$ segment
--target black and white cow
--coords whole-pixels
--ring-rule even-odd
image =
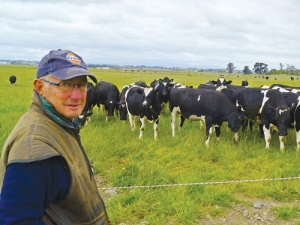
[[[86,103],[84,108],[80,115],[79,114],[78,121],[80,126],[83,127],[89,121],[90,117],[93,113],[93,108],[96,104],[95,93],[95,88],[93,84],[89,82],[88,83],[88,88],[86,98]]]
[[[296,148],[298,152],[300,149],[300,101],[300,89],[295,89],[295,87],[288,86],[284,85],[271,85],[273,89],[276,89],[280,91],[284,96],[286,100],[287,104],[290,108],[290,124],[289,122],[290,128],[295,128],[296,136],[296,143],[297,147]],[[282,87],[285,86],[285,88]]]
[[[147,84],[145,82],[141,81],[137,81],[137,82],[127,85],[123,86],[123,87],[120,93],[120,99],[119,110],[120,120],[125,121],[127,118],[128,111],[127,110],[125,99],[125,94],[129,88],[136,86],[143,87],[147,87]]]
[[[165,105],[169,100],[170,89],[173,81],[173,79],[168,79],[170,78],[166,77],[163,79],[155,80],[151,82],[150,86],[158,90],[159,100],[160,98],[160,103],[163,109],[165,106]]]
[[[232,83],[232,80],[226,81],[226,79],[224,78],[218,78],[218,79],[217,81],[213,80],[211,80],[208,82],[206,83],[209,84],[213,84],[219,87],[220,86],[225,86]]]
[[[158,91],[152,87],[147,87],[145,88],[141,87],[135,86],[129,88],[125,94],[125,100],[131,129],[133,132],[136,128],[136,124],[135,119],[139,118],[140,122],[140,131],[139,138],[141,139],[143,136],[143,132],[145,128],[145,118],[153,124],[154,135],[154,139],[157,139],[158,135],[157,133],[160,113],[161,109],[160,100],[159,101]]]
[[[230,88],[226,88],[228,87],[223,85],[222,86],[218,86],[207,84],[200,84],[197,89],[205,89],[214,90],[223,94],[230,100],[232,99],[234,92],[235,91]]]
[[[203,89],[197,89],[187,88],[177,89],[175,88],[171,90],[170,97],[171,124],[172,130],[172,136],[175,136],[175,125],[176,115],[179,113],[181,116],[181,120],[189,119],[191,121],[197,121],[201,120],[205,121],[206,127],[206,145],[208,145],[210,138],[212,134],[212,129],[214,125],[215,131],[217,138],[219,138],[220,132],[220,127],[224,121],[228,121],[228,126],[234,134],[234,140],[237,144],[238,140],[238,130],[243,123],[244,113],[238,111],[237,107],[224,95],[220,93],[213,90]]]
[[[17,80],[15,75],[11,75],[9,78],[9,80],[12,87],[16,82],[16,80]]]
[[[292,86],[280,84],[273,84],[268,88],[271,89],[278,89],[278,90],[282,89],[296,93],[299,93],[300,91],[300,87],[296,86]]]
[[[104,110],[106,114],[106,121],[108,121],[108,116],[114,116],[115,110],[117,115],[118,113],[118,108],[120,100],[120,93],[118,87],[114,84],[109,82],[103,81],[101,81],[95,85],[95,96],[96,104],[98,108],[98,114],[100,109],[100,105],[104,105]]]
[[[289,125],[290,117],[290,109],[287,104],[285,98],[282,93],[277,90],[270,89],[252,88],[236,89],[233,100],[238,108],[239,106],[241,110],[245,112],[246,117],[251,120],[255,124],[259,124],[262,132],[264,136],[266,144],[266,149],[270,150],[270,145],[271,137],[270,128],[274,128],[278,130],[279,139],[280,143],[280,150],[283,151],[285,150],[284,143],[288,132],[287,129]]]

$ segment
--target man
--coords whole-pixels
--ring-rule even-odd
[[[64,225],[79,224],[92,225],[97,224],[110,224],[104,204],[99,194],[88,158],[80,142],[79,129],[77,118],[85,106],[87,89],[87,76],[97,84],[97,78],[87,71],[86,65],[80,56],[68,50],[53,50],[43,57],[39,64],[34,82],[34,91],[30,108],[20,119],[4,144],[1,159],[2,169],[0,175],[4,175],[0,203],[0,224],[16,224],[20,225],[31,224],[37,225],[44,224],[60,224]]]

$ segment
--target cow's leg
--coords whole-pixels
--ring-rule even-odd
[[[135,129],[135,120],[132,114],[128,113],[128,116],[130,124],[131,131],[134,131]]]
[[[203,121],[201,120],[199,122],[200,126],[200,130],[203,126]]]
[[[285,148],[284,144],[286,140],[286,136],[279,136],[280,147],[280,151],[284,151],[285,149]]]
[[[145,128],[145,120],[143,116],[141,119],[140,117],[140,132],[139,139],[142,139],[143,137],[143,132]]]
[[[206,146],[208,146],[210,138],[212,134],[213,130],[213,126],[212,119],[211,119],[207,117],[205,118],[206,128]]]
[[[300,130],[298,130],[298,132],[296,128],[296,138],[297,150],[298,152],[300,149]]]
[[[102,105],[98,104],[100,105],[97,104],[97,115],[99,115],[100,111],[100,106]]]
[[[175,124],[176,121],[177,111],[174,107],[171,113],[171,123],[172,135],[174,138],[175,134],[175,130],[176,122]]]
[[[234,134],[234,143],[237,144],[238,144],[239,140],[238,132],[237,132],[235,133]]]
[[[263,129],[266,145],[266,150],[270,150],[270,146],[268,145],[270,145],[271,137],[270,129],[267,128],[266,125],[263,125]]]
[[[213,126],[215,127],[215,131],[217,140],[220,140],[219,135],[220,137],[220,126],[218,125]]]
[[[157,130],[158,132],[158,128],[159,118],[156,120],[154,120],[153,128],[154,130],[154,139],[157,140],[158,135]]]
[[[185,119],[185,116],[184,118],[181,114],[180,116],[179,127],[179,131],[180,131],[184,123]]]

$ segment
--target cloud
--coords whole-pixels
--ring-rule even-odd
[[[263,62],[268,64],[270,68],[279,68],[279,63],[294,65],[299,69],[300,44],[298,40],[300,30],[298,22],[300,18],[299,12],[300,4],[297,0],[275,1],[267,0],[263,1],[253,0],[239,1],[235,0],[223,1],[219,0],[203,1],[192,0],[182,1],[177,0],[153,1],[148,0],[78,1],[6,1],[1,1],[0,16],[0,59],[10,59],[39,60],[50,50],[59,48],[72,50],[82,56],[87,63],[105,63],[125,65],[150,65],[190,67],[204,67],[208,65],[214,65],[224,69],[230,61],[240,70],[245,66],[251,67],[257,62]]]

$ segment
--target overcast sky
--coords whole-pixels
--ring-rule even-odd
[[[243,69],[245,65],[252,69],[255,62],[262,62],[268,64],[269,69],[279,69],[279,63],[292,65],[300,70],[300,0],[294,0],[131,0],[74,0],[70,1],[60,0],[0,0],[0,59],[17,60],[39,60],[52,49],[69,49],[82,56],[86,63],[102,63],[124,65],[137,65],[179,67],[193,67],[204,68],[211,67],[226,68],[228,63],[232,62],[237,69]]]

